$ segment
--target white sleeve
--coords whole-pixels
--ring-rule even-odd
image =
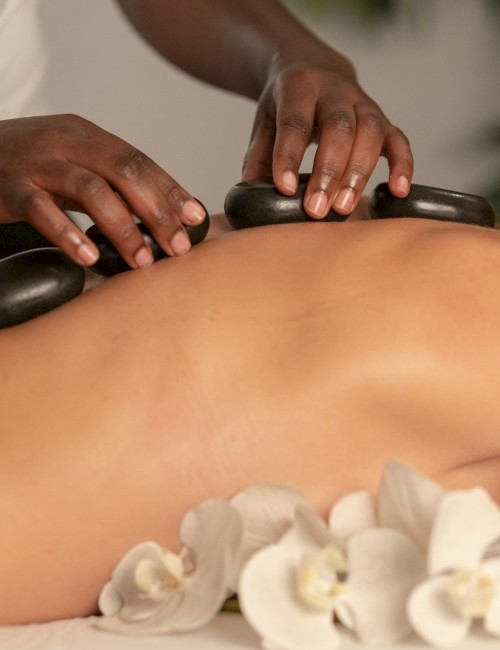
[[[46,111],[43,96],[45,74],[47,63],[47,49],[45,45],[39,15],[40,5],[38,0],[0,0],[0,119],[5,119],[43,113]]]

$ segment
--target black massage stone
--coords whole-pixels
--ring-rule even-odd
[[[54,247],[54,244],[47,239],[30,224],[26,222],[17,222],[15,223],[0,224],[0,259],[4,258],[23,251],[44,247]]]
[[[397,218],[407,217],[414,218],[425,218],[491,227],[495,226],[495,216],[493,208],[489,201],[483,197],[437,188],[413,184],[407,197],[399,198],[393,196],[387,183],[382,183],[375,188],[370,197],[369,208],[372,219]],[[241,182],[231,188],[226,197],[224,207],[229,222],[236,229],[283,223],[338,221],[345,221],[348,216],[340,215],[331,210],[325,219],[317,220],[308,216],[303,207],[303,199],[310,174],[300,174],[298,192],[291,197],[283,195],[275,188],[272,178],[267,179]]]
[[[18,253],[4,259],[0,260],[0,328],[10,327],[39,316],[65,303],[82,292],[85,281],[85,273],[83,268],[72,261],[58,248],[39,248]]]
[[[98,229],[95,225],[86,230],[86,235],[94,242],[98,249],[100,254],[99,260],[90,268],[96,273],[105,276],[111,276],[131,269],[114,246]],[[205,208],[206,216],[203,222],[196,226],[185,226],[186,231],[190,239],[191,245],[195,245],[204,240],[208,232],[210,223],[208,214]],[[148,228],[142,223],[138,223],[137,225],[152,250],[154,261],[167,256],[167,255],[153,238]]]
[[[224,209],[229,222],[236,229],[240,229],[259,226],[286,223],[312,222],[319,220],[311,218],[305,211],[303,205],[304,196],[310,174],[300,174],[297,192],[292,196],[283,195],[276,189],[272,179],[253,180],[239,183],[231,188],[225,199]],[[338,214],[331,209],[321,222],[338,222],[347,220],[347,216]]]
[[[495,214],[492,206],[488,200],[482,197],[464,193],[420,185],[412,184],[408,196],[404,198],[398,198],[392,195],[386,182],[375,187],[370,197],[369,204],[370,213],[373,219],[397,218],[406,217],[430,219],[471,224],[493,228],[495,224]]]

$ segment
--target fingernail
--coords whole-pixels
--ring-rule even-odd
[[[348,213],[352,211],[354,203],[355,194],[352,188],[346,188],[341,190],[337,196],[334,203],[334,208]]]
[[[325,215],[328,203],[328,197],[325,192],[321,191],[316,191],[310,198],[307,203],[307,206],[311,212],[318,216],[322,217]]]
[[[204,209],[196,202],[192,200],[187,200],[184,204],[182,208],[182,212],[185,217],[189,221],[194,224],[198,224],[203,222],[206,216]]]
[[[77,254],[81,261],[86,265],[91,265],[95,263],[99,259],[99,254],[94,248],[89,245],[85,243],[81,243],[77,248]]]
[[[396,181],[395,185],[396,189],[397,189],[406,196],[407,195],[409,191],[410,185],[408,178],[405,176],[399,176]]]
[[[154,261],[153,256],[149,248],[143,245],[134,256],[134,260],[138,268],[144,269],[152,265],[153,261]]]
[[[281,181],[282,185],[289,191],[293,193],[297,192],[298,183],[296,174],[290,171],[287,171],[283,173]]]
[[[177,255],[181,255],[187,252],[191,248],[191,244],[189,239],[186,233],[182,230],[177,230],[173,236],[170,242],[172,247],[174,251]]]

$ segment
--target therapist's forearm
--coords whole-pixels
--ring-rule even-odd
[[[254,99],[258,99],[275,66],[284,62],[334,66],[344,75],[355,77],[354,69],[347,59],[324,44],[298,21],[277,0],[117,0],[127,16],[144,38],[166,58],[182,69],[196,77],[217,86]]]

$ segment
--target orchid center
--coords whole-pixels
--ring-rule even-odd
[[[297,571],[297,592],[302,601],[316,608],[327,610],[332,609],[337,599],[345,590],[345,582],[341,577],[346,573],[346,560],[342,551],[334,545],[329,545],[321,549],[304,554]]]
[[[177,589],[182,586],[185,581],[187,573],[185,569],[183,558],[179,555],[167,551],[158,563],[148,559],[140,561],[135,569],[134,578],[135,585],[144,594],[143,598],[148,598],[152,600],[159,601],[163,600],[170,591]]]
[[[481,570],[460,570],[454,572],[450,586],[448,588],[447,592],[451,602],[455,608],[462,616],[472,618],[482,618],[487,614],[499,590],[499,584],[495,579],[481,572]]]

